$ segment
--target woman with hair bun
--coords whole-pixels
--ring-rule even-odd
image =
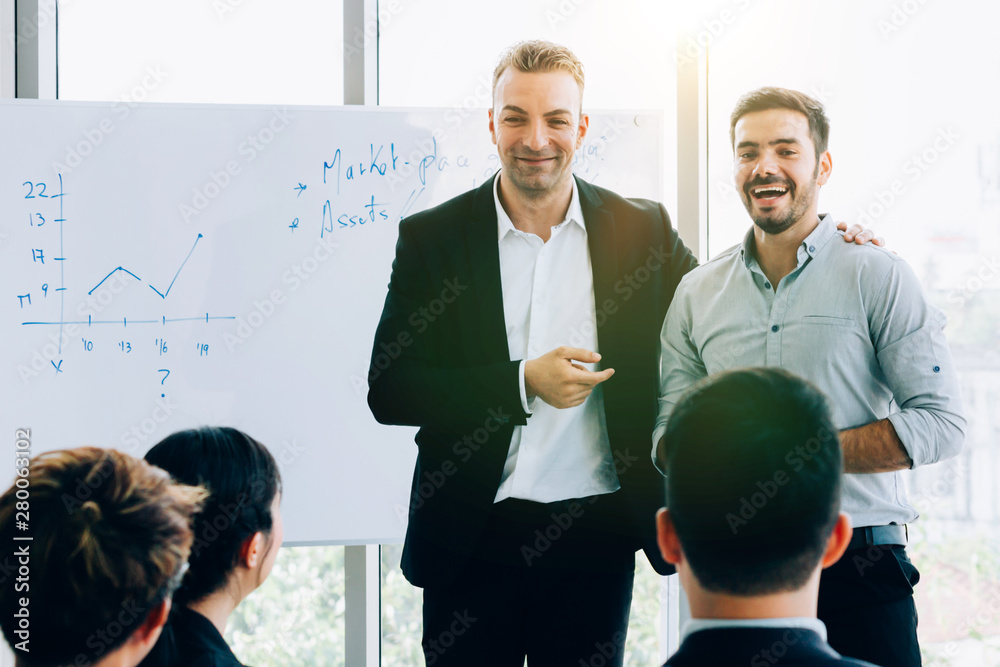
[[[174,606],[160,639],[140,667],[243,667],[223,638],[227,621],[234,609],[268,577],[284,535],[280,513],[281,479],[275,460],[263,445],[239,430],[225,427],[206,427],[172,434],[153,447],[145,456],[146,461],[167,471],[178,482],[202,485],[210,494],[202,511],[193,519],[194,542],[189,560],[190,566],[174,596]]]
[[[14,652],[16,667],[53,667],[57,665],[89,665],[93,667],[135,667],[156,643],[171,609],[171,598],[186,567],[193,540],[191,522],[207,494],[201,488],[177,484],[162,470],[121,452],[92,447],[42,453],[29,461],[19,457],[16,481],[0,498],[0,561],[8,569],[0,579],[0,629]]]

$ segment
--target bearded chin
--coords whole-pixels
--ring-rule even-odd
[[[754,212],[752,201],[749,194],[743,196],[743,202],[755,225],[768,235],[778,235],[793,226],[805,213],[811,206],[815,195],[816,187],[814,182],[811,186],[800,191],[792,191],[793,203],[785,214],[780,217],[770,217]],[[802,198],[796,198],[799,194]]]
[[[790,210],[783,216],[778,219],[761,216],[753,218],[754,224],[767,234],[772,235],[776,235],[781,233],[789,228],[796,222],[797,218],[796,211]]]

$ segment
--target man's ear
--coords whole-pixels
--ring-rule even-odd
[[[660,552],[666,562],[676,565],[683,561],[683,553],[676,530],[669,512],[666,508],[660,508],[656,514],[657,534],[657,540]]]
[[[589,127],[589,115],[581,113],[578,126],[578,135],[576,143],[576,148],[579,149],[583,143]]]
[[[828,181],[832,172],[832,157],[829,151],[824,151],[820,157],[818,166],[817,183],[820,185],[825,185]]]
[[[827,548],[821,560],[821,565],[824,570],[838,561],[846,550],[850,542],[852,535],[852,528],[851,521],[848,515],[841,512],[827,543]]]
[[[240,564],[250,569],[256,568],[260,563],[264,556],[266,543],[266,539],[263,532],[258,531],[249,537],[244,541],[240,551]]]
[[[161,630],[167,621],[172,604],[172,602],[169,598],[164,600],[151,610],[149,614],[133,635],[133,639],[138,642],[141,647],[154,645],[159,637]]]
[[[491,135],[492,143],[497,144],[497,139],[496,134],[494,113],[492,108],[488,109],[489,126],[489,130]]]

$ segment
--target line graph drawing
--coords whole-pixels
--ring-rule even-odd
[[[158,294],[164,300],[169,293],[174,283],[187,262],[193,253],[198,243],[204,236],[200,233],[199,233],[191,249],[174,276],[165,292],[161,292],[152,285],[150,285],[151,289]]]
[[[128,274],[141,282],[141,278],[121,266],[118,266],[113,270],[106,275],[95,287],[88,292],[88,295],[92,295],[94,291],[98,289],[102,284],[118,271],[121,271]]]
[[[159,324],[163,325],[174,322],[197,321],[204,321],[206,324],[214,320],[235,320],[236,316],[212,316],[206,312],[204,316],[173,318],[166,318],[164,314],[160,319],[146,320],[122,318],[111,320],[95,320],[89,314],[87,320],[58,321],[29,321],[21,322],[22,326],[37,325],[84,325],[88,326],[109,324],[127,327],[128,324]]]

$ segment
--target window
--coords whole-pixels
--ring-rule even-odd
[[[1000,54],[984,46],[991,43],[990,25],[1000,16],[997,6],[978,6],[975,14],[923,3],[853,3],[849,12],[842,5],[783,2],[781,6],[742,12],[713,43],[709,55],[709,256],[740,242],[751,223],[732,184],[733,157],[728,134],[730,113],[740,95],[765,84],[800,89],[825,103],[831,122],[830,145],[834,170],[820,197],[820,208],[849,223],[859,222],[877,231],[917,271],[929,299],[949,315],[947,334],[962,382],[968,428],[965,449],[959,457],[907,473],[910,499],[921,515],[910,532],[912,560],[925,575],[915,590],[920,620],[919,633],[927,664],[991,664],[997,661],[1000,632],[996,614],[1000,584],[996,569],[1000,548],[995,529],[1000,510],[995,480],[1000,476],[1000,358],[996,341],[1000,325],[1000,281],[996,250],[1000,246],[998,170],[1000,159],[994,120],[1000,103],[1000,83],[979,74],[1000,67]],[[945,34],[967,45],[984,45],[959,57],[941,57]]]
[[[58,21],[58,87],[60,99],[168,102],[299,104],[343,104],[343,2],[315,2],[296,0],[263,2],[178,0],[167,3],[139,3],[126,0],[95,0],[87,2],[60,0]]]

